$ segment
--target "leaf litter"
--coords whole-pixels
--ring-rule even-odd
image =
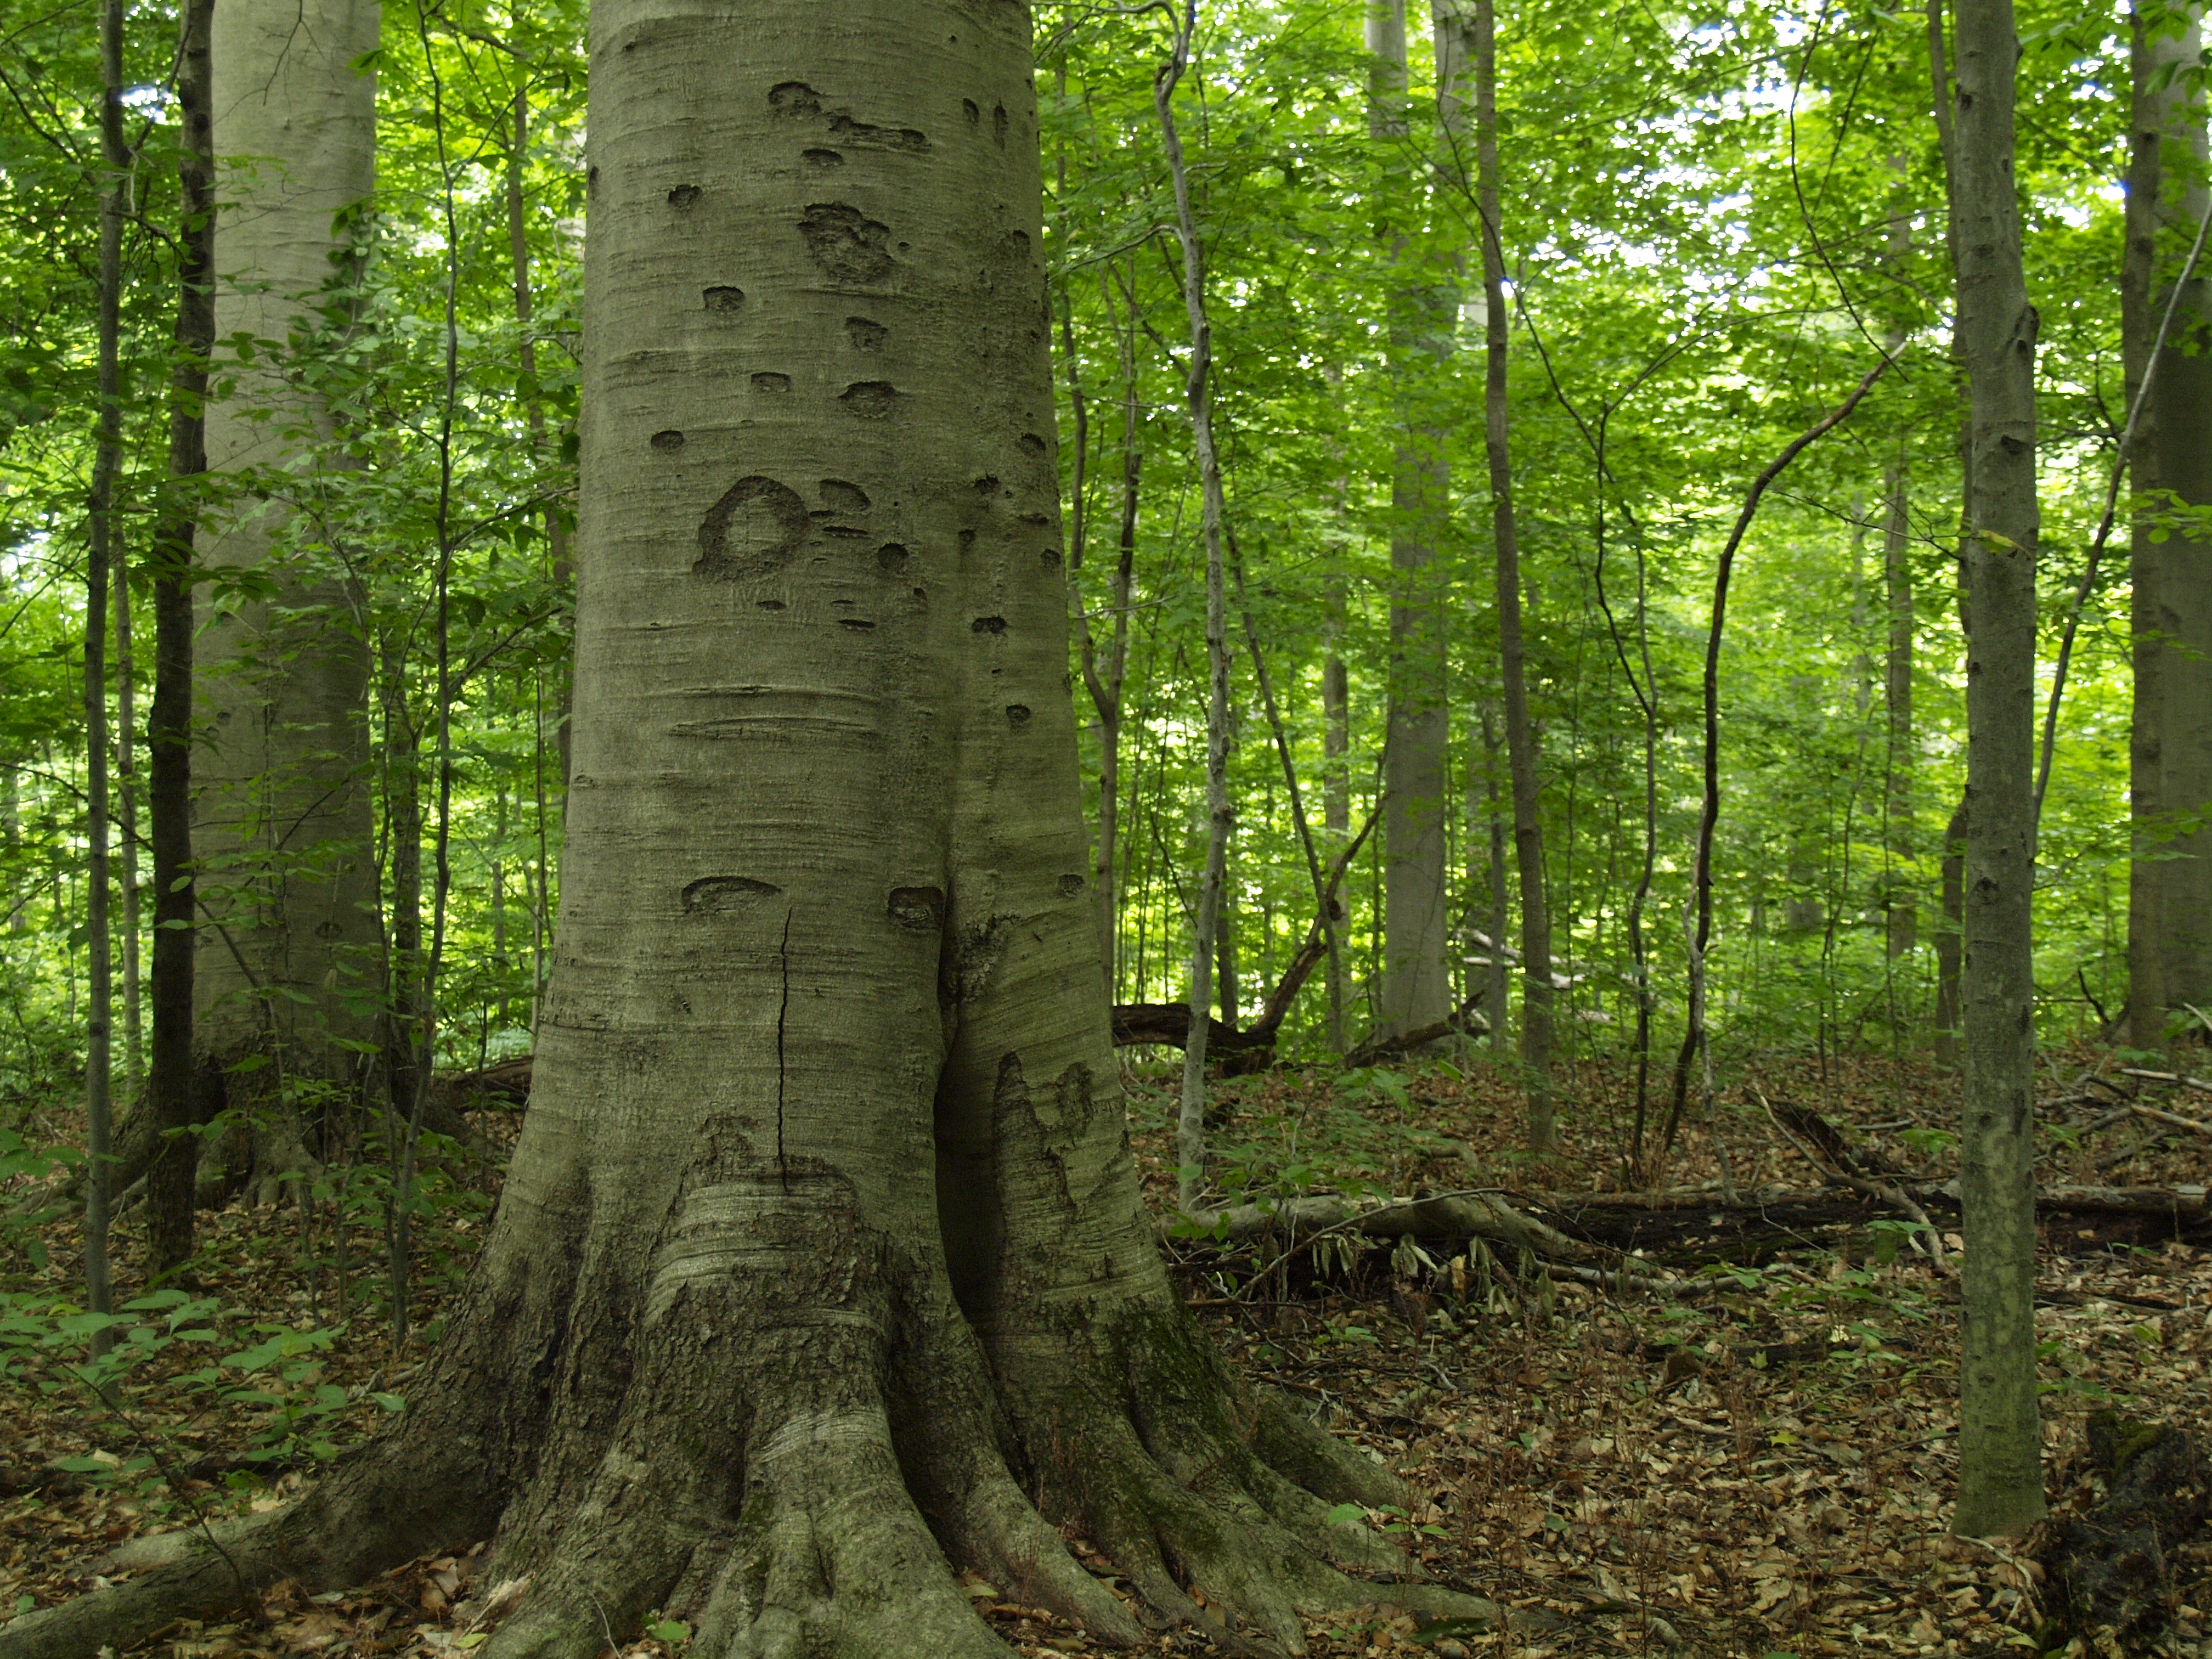
[[[1827,1188],[1834,1201],[1778,1239],[1722,1203],[1713,1142],[1698,1125],[1663,1179],[1678,1200],[1663,1216],[1577,1207],[1619,1187],[1633,1079],[1595,1063],[1562,1075],[1564,1144],[1540,1165],[1518,1152],[1519,1097],[1481,1061],[1341,1076],[1283,1069],[1217,1085],[1215,1197],[1265,1203],[1314,1193],[1407,1197],[1474,1188],[1504,1191],[1568,1233],[1621,1243],[1683,1291],[1658,1297],[1549,1277],[1536,1261],[1478,1242],[1351,1238],[1294,1249],[1171,1238],[1174,1272],[1199,1316],[1251,1380],[1402,1473],[1414,1498],[1405,1511],[1340,1511],[1333,1519],[1392,1534],[1432,1577],[1510,1609],[1507,1624],[1419,1619],[1376,1582],[1370,1603],[1309,1624],[1316,1655],[1637,1655],[2034,1654],[2055,1607],[2042,1547],[2105,1495],[2088,1443],[2094,1413],[2166,1425],[2212,1445],[2212,1232],[2140,1216],[2062,1216],[2044,1221],[2037,1310],[2051,1523],[2014,1545],[1953,1539],[1945,1528],[1956,1474],[1956,1279],[1928,1261],[1880,1200],[1832,1186],[1755,1100],[1806,1103],[1899,1178],[1944,1179],[1954,1084],[1921,1066],[1829,1062],[1826,1071],[1776,1064],[1727,1097],[1717,1121],[1737,1187]],[[144,1568],[150,1538],[284,1502],[324,1461],[388,1416],[484,1225],[482,1207],[451,1204],[428,1217],[411,1312],[420,1337],[398,1350],[369,1291],[377,1240],[366,1225],[351,1240],[354,1306],[339,1316],[330,1218],[237,1206],[208,1216],[198,1286],[216,1349],[246,1352],[296,1332],[300,1351],[238,1387],[180,1391],[168,1382],[209,1368],[210,1346],[173,1343],[139,1367],[132,1420],[94,1408],[35,1346],[0,1348],[0,1613],[49,1604]],[[474,1650],[527,1588],[485,1582],[481,1547],[417,1560],[352,1590],[314,1597],[286,1583],[232,1621],[179,1624],[137,1651],[192,1659],[312,1655],[459,1656]],[[2202,1182],[2206,1146],[2186,1127],[2110,1108],[2118,1090],[2173,1115],[2212,1113],[2086,1050],[2061,1057],[2045,1102],[2044,1182],[2142,1186]],[[2201,1536],[2163,1553],[2155,1613],[2134,1631],[2073,1633],[2051,1652],[2212,1656],[2212,1549]],[[1173,1206],[1172,1081],[1165,1067],[1130,1066],[1132,1134],[1150,1200],[1164,1217]],[[1026,1659],[1098,1651],[1086,1634],[963,1574],[977,1610]],[[78,1257],[71,1218],[39,1223],[44,1266],[9,1251],[0,1291],[63,1301]],[[655,1615],[618,1659],[683,1656],[689,1630]],[[1163,1653],[1234,1652],[1237,1644],[1204,1629],[1159,1635]],[[131,1284],[142,1241],[127,1223],[117,1234],[119,1279]],[[1113,1564],[1073,1536],[1077,1558],[1111,1583]],[[474,1178],[495,1191],[495,1157]]]

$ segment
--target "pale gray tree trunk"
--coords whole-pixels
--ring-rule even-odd
[[[1376,1025],[1385,1034],[1433,1024],[1450,1013],[1447,850],[1449,720],[1443,627],[1444,570],[1436,551],[1448,510],[1449,468],[1433,416],[1426,410],[1434,368],[1449,351],[1454,298],[1450,287],[1428,269],[1418,230],[1425,191],[1408,165],[1406,0],[1369,0],[1365,43],[1373,59],[1369,88],[1370,134],[1382,147],[1390,190],[1376,228],[1389,258],[1389,373],[1399,408],[1393,462],[1390,543],[1393,574],[1385,750],[1383,959]]]
[[[131,620],[130,572],[127,557],[118,557],[113,591],[115,614],[117,711],[115,795],[119,860],[118,890],[122,903],[123,1022],[125,1092],[134,1095],[143,1073],[141,936],[141,894],[139,887],[135,652]]]
[[[1083,679],[1097,717],[1099,741],[1099,804],[1093,878],[1098,909],[1103,975],[1111,1000],[1117,984],[1118,914],[1115,860],[1119,839],[1122,706],[1142,465],[1141,420],[1134,351],[1137,319],[1133,293],[1128,327],[1118,331],[1123,381],[1121,489],[1116,562],[1109,580],[1111,631],[1102,651],[1079,581],[1085,559],[1085,396],[1077,372],[1071,307],[1062,304],[1060,323],[1079,447],[1072,492],[1070,549],[1070,595],[1077,628]],[[1105,295],[1109,315],[1115,311],[1110,288]]]
[[[1514,809],[1514,833],[1521,901],[1523,993],[1521,1048],[1528,1109],[1524,1133],[1530,1151],[1547,1152],[1553,1139],[1552,1049],[1553,987],[1534,732],[1528,702],[1517,541],[1511,499],[1507,397],[1508,339],[1497,143],[1495,22],[1492,0],[1477,0],[1474,27],[1479,207],[1486,304],[1486,443],[1491,486],[1504,727]]]
[[[1348,670],[1339,647],[1344,627],[1345,596],[1342,580],[1331,580],[1327,595],[1327,638],[1322,674],[1323,719],[1323,826],[1326,843],[1333,858],[1350,837],[1349,740],[1350,732]],[[1331,908],[1324,923],[1328,929],[1327,990],[1327,1035],[1330,1053],[1341,1055],[1347,1048],[1345,1014],[1348,994],[1344,954],[1348,915],[1340,904]]]
[[[1899,864],[1909,869],[1917,846],[1913,823],[1915,761],[1912,697],[1917,622],[1911,565],[1910,474],[1902,445],[1887,471],[1885,481],[1883,576],[1887,619],[1887,646],[1885,660],[1885,804],[1887,850]],[[1917,945],[1917,907],[1908,887],[1892,882],[1887,911],[1887,950],[1892,960],[1909,957]]]
[[[2140,859],[2130,866],[2130,1034],[2138,1048],[2162,1048],[2171,1013],[2212,998],[2212,832],[2175,829],[2199,823],[2212,803],[2212,586],[2204,577],[2212,540],[2169,520],[2170,507],[2212,505],[2212,356],[2206,355],[2212,286],[2202,274],[2190,275],[2161,347],[2158,337],[2185,254],[2207,207],[2205,114],[2202,92],[2175,71],[2196,62],[2202,46],[2196,7],[2148,18],[2140,10],[2131,15],[2133,84],[2122,298],[2126,376],[2131,407],[2148,379],[2127,459],[2136,501],[2130,556],[2135,686],[2131,755],[2132,814]]]
[[[1038,144],[1027,9],[957,0],[843,0],[751,8],[601,0],[592,21],[574,789],[556,952],[527,1116],[491,1235],[396,1426],[295,1503],[180,1564],[0,1628],[0,1659],[71,1659],[240,1599],[283,1576],[325,1592],[437,1546],[491,1536],[485,1582],[529,1576],[526,1598],[477,1651],[484,1659],[591,1659],[654,1609],[693,1626],[692,1652],[745,1658],[1007,1659],[947,1568],[975,1568],[1016,1601],[1060,1610],[1106,1644],[1154,1642],[1060,1541],[1089,1538],[1152,1607],[1191,1625],[1232,1617],[1290,1654],[1306,1651],[1298,1610],[1371,1604],[1376,1589],[1328,1563],[1391,1573],[1399,1605],[1496,1612],[1431,1587],[1370,1530],[1328,1523],[1331,1501],[1407,1501],[1379,1466],[1249,1394],[1206,1342],[1162,1268],[1129,1153],[1085,868],[1042,274]],[[848,319],[881,331],[856,350]]]
[[[1195,26],[1195,0],[1177,21],[1173,57],[1155,76],[1154,100],[1175,196],[1190,345],[1185,387],[1201,486],[1201,520],[1206,562],[1206,646],[1209,675],[1206,770],[1206,854],[1194,920],[1188,994],[1189,1024],[1185,1046],[1178,1127],[1179,1201],[1185,1212],[1195,1207],[1203,1187],[1205,1073],[1216,944],[1233,817],[1225,780],[1231,721],[1224,555],[1224,495],[1212,426],[1211,343],[1203,257],[1173,102],[1176,88],[1187,68]]]
[[[0,835],[10,855],[10,870],[15,868],[15,855],[20,852],[21,842],[19,769],[12,765],[0,765]],[[15,889],[11,888],[6,902],[8,932],[19,936],[27,931],[27,916]]]
[[[2032,899],[2035,854],[2033,813],[2037,502],[2034,367],[2038,319],[2026,292],[2014,167],[2014,93],[2018,45],[2011,0],[1961,0],[1956,9],[1955,176],[1952,183],[1960,351],[1972,398],[1966,561],[1971,613],[1963,971],[1962,1229],[1966,1240],[1961,1315],[1960,1472],[1954,1529],[1965,1536],[2015,1533],[2045,1514],[2034,1331],[2034,1058]]]
[[[250,1151],[253,1177],[267,1199],[279,1177],[308,1162],[295,1115],[264,1104],[282,1085],[351,1086],[357,1062],[343,1043],[369,1035],[357,1007],[371,978],[378,943],[368,776],[367,650],[351,585],[287,546],[293,507],[281,484],[269,479],[210,525],[206,562],[222,573],[255,573],[272,586],[266,599],[203,588],[197,690],[207,737],[196,758],[194,839],[205,909],[196,976],[196,1054],[234,1106],[254,1097],[272,1123]],[[324,325],[331,301],[320,297],[352,235],[333,220],[371,195],[374,151],[374,79],[355,66],[378,46],[379,6],[372,0],[228,0],[216,10],[213,41],[215,149],[222,167],[216,336],[276,341]],[[230,386],[207,410],[208,465],[216,473],[273,472],[294,465],[304,442],[332,435],[320,404],[265,347],[246,362],[220,348],[216,372]],[[224,1073],[248,1053],[270,1060],[254,1073]]]

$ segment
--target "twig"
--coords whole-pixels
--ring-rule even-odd
[[[2125,1109],[2133,1115],[2181,1128],[2203,1136],[2212,1137],[2212,1125],[2140,1103],[2132,1103]]]
[[[1833,1168],[1813,1153],[1804,1136],[1793,1131],[1780,1117],[1755,1084],[1750,1088],[1770,1119],[1821,1172],[1867,1195],[1877,1199],[1899,1211],[1925,1231],[1931,1263],[1940,1270],[1947,1264],[1942,1236],[1925,1211],[1917,1201],[1898,1187],[1840,1167]]]
[[[2212,1083],[2185,1074],[2131,1067],[2120,1067],[2122,1074],[2150,1080],[2173,1083],[2203,1092],[2212,1093]]]

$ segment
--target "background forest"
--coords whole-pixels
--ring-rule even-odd
[[[1715,559],[1751,478],[1888,351],[1897,369],[1786,472],[1752,523],[1721,650],[1722,814],[1710,963],[1717,1051],[1912,1050],[1937,1040],[1943,834],[1963,779],[1957,399],[1942,172],[1925,18],[1837,3],[1799,10],[1513,8],[1498,23],[1502,253],[1509,282],[1512,471],[1561,1058],[1622,1055],[1638,1043],[1638,984],[1649,985],[1652,1052],[1670,1058],[1686,1012],[1686,909],[1700,765],[1698,690]],[[580,11],[387,10],[377,76],[377,155],[367,257],[331,272],[319,326],[252,347],[313,386],[339,466],[312,471],[314,512],[293,524],[289,557],[342,574],[355,598],[319,624],[368,641],[381,959],[358,964],[359,994],[388,1007],[398,911],[444,910],[439,1051],[456,1064],[526,1050],[558,890],[584,86]],[[1440,103],[1426,19],[1412,19],[1401,95],[1346,3],[1204,7],[1183,88],[1194,211],[1212,290],[1213,387],[1237,607],[1248,617],[1325,859],[1366,821],[1383,786],[1395,605],[1439,620],[1447,730],[1440,755],[1449,951],[1467,990],[1482,988],[1488,938],[1518,939],[1489,498],[1481,451],[1481,304],[1470,136]],[[1054,337],[1093,823],[1112,794],[1111,952],[1116,1000],[1172,1002],[1186,994],[1190,916],[1203,855],[1206,659],[1199,483],[1182,380],[1182,264],[1152,105],[1158,20],[1079,7],[1040,11]],[[93,465],[97,64],[88,13],[27,10],[6,32],[5,566],[11,603],[0,646],[9,1097],[31,1105],[79,1063],[85,977],[84,506]],[[2124,21],[2027,8],[2020,96],[2029,285],[2042,316],[2045,690],[2076,599],[2123,417],[2118,275],[2128,100]],[[125,246],[120,547],[140,623],[110,647],[118,813],[118,1047],[125,1086],[142,1073],[145,545],[166,481],[176,106],[164,77],[176,21],[134,9],[127,53],[135,158]],[[2128,567],[2107,556],[2079,600],[2075,637],[2044,815],[2037,906],[2038,1022],[2046,1038],[2099,1029],[2126,1000]],[[1306,935],[1314,890],[1241,617],[1233,624],[1223,1007],[1249,1020]],[[1388,834],[1369,836],[1343,884],[1341,1048],[1379,1022]],[[1288,1054],[1330,1047],[1329,998],[1321,975],[1287,1012]],[[1416,434],[1436,488],[1394,505],[1394,467]],[[1392,538],[1432,550],[1426,568],[1393,568]]]
[[[1996,1258],[1958,1183],[1966,710],[1963,227],[2003,218],[1961,182],[1969,17],[1826,0],[1569,8],[1550,0],[1213,0],[1034,7],[1060,517],[1017,508],[1066,574],[1092,896],[1139,1170],[1180,1289],[1239,1366],[1322,1407],[1415,1478],[1424,1507],[1329,1513],[1399,1536],[1445,1571],[1613,1644],[1746,1650],[1820,1626],[1906,1651],[2082,1644],[2029,1569],[1930,1533],[1952,1493],[1954,1270]],[[0,1375],[39,1402],[0,1437],[1,1550],[27,1517],[73,1540],[68,1561],[4,1559],[20,1613],[107,1571],[95,1549],[191,1509],[264,1509],[407,1400],[497,1196],[556,962],[569,751],[587,156],[586,9],[420,0],[315,12],[319,70],[264,20],[207,87],[207,4],[0,4]],[[2212,1014],[2191,848],[2212,781],[2204,726],[2201,315],[2170,325],[2205,240],[2201,42],[2179,9],[2088,15],[2021,0],[2015,160],[2035,364],[2038,549],[2033,1033],[2042,1091],[2012,1191],[2027,1255],[2007,1292],[2028,1484],[2077,1515],[2094,1499],[2075,1419],[2149,1396],[2201,1428],[2206,1408],[2192,1297],[2204,1124],[2161,1054]],[[416,1562],[377,1591],[267,1600],[270,1650],[422,1643],[502,1616],[462,1558]],[[774,535],[862,538],[865,490],[744,477],[708,514],[696,574]],[[795,223],[840,294],[885,278],[884,225],[823,204]],[[767,95],[857,153],[928,149],[785,82]],[[2196,1642],[2212,1551],[2122,1616]],[[1416,1633],[1387,1602],[1308,1635],[1371,1654]],[[1075,1648],[980,1580],[967,1593],[1024,1653]],[[761,301],[715,277],[680,326],[709,333]],[[681,889],[685,914],[779,890],[718,874]],[[884,325],[853,315],[830,346],[847,368],[884,349]],[[890,921],[944,929],[944,891],[896,887]],[[312,99],[338,141],[263,157]],[[884,416],[899,389],[854,380],[833,417]],[[649,1612],[633,1651],[681,1651],[690,1627]],[[737,408],[793,389],[765,369],[715,389]],[[674,246],[702,188],[653,186]],[[215,324],[190,299],[214,223]],[[216,216],[195,206],[212,100]],[[965,100],[973,145],[1020,121]],[[978,293],[1030,256],[977,249]],[[106,1309],[110,1195],[125,1314]],[[2139,422],[2145,362],[2178,387]],[[1650,1542],[1670,1504],[1695,1548]]]

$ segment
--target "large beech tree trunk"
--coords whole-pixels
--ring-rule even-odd
[[[2129,458],[2137,501],[2130,554],[2135,682],[2131,759],[2132,814],[2140,859],[2130,866],[2130,1032],[2137,1047],[2162,1048],[2170,1012],[2212,1000],[2212,836],[2199,827],[2212,805],[2212,586],[2203,576],[2212,545],[2171,518],[2171,507],[2212,504],[2212,356],[2206,352],[2211,285],[2199,266],[2185,289],[2152,373],[2154,350],[2178,276],[2207,204],[2205,105],[2176,67],[2196,63],[2201,45],[2195,9],[2132,16],[2133,94],[2122,300],[2128,406],[2150,376]]]
[[[206,918],[198,953],[196,1047],[210,1085],[234,1097],[316,1083],[351,1085],[356,1061],[343,1042],[371,1035],[361,1008],[379,950],[368,759],[367,647],[351,586],[289,548],[290,507],[281,487],[265,480],[208,528],[207,562],[219,570],[258,571],[274,584],[264,598],[203,588],[198,691],[208,733],[195,763],[194,849],[202,864]],[[223,0],[213,26],[215,149],[222,159],[216,335],[278,341],[342,315],[342,302],[322,296],[349,239],[333,220],[371,194],[374,150],[374,83],[356,64],[379,44],[377,0]],[[226,348],[217,371],[230,385],[207,409],[208,465],[230,474],[296,465],[300,429],[328,427],[320,405],[266,349],[234,361]],[[305,1161],[292,1111],[278,1109],[250,1154],[256,1178],[265,1185]],[[273,1061],[249,1073],[230,1070],[247,1053]]]
[[[946,1569],[971,1565],[1017,1599],[1066,1611],[1104,1642],[1139,1641],[1139,1625],[1065,1550],[1055,1526],[1079,1527],[1155,1609],[1183,1620],[1225,1613],[1304,1653],[1297,1609],[1373,1602],[1382,1592],[1329,1564],[1391,1571],[1399,1604],[1479,1606],[1403,1579],[1408,1565],[1368,1529],[1328,1525],[1329,1499],[1382,1500],[1396,1484],[1372,1462],[1247,1394],[1182,1310],[1156,1254],[1126,1142],[1079,816],[1042,272],[1038,142],[1027,9],[994,0],[826,0],[734,9],[693,0],[600,0],[592,21],[575,763],[559,928],[527,1118],[492,1234],[399,1425],[226,1548],[0,1630],[0,1659],[82,1654],[285,1576],[319,1592],[431,1547],[492,1535],[494,1577],[531,1577],[526,1600],[478,1651],[483,1659],[589,1659],[654,1607],[694,1625],[697,1655],[1005,1656]]]
[[[2014,167],[2014,89],[2019,46],[2011,0],[1962,0],[1957,7],[1956,167],[1951,186],[1958,297],[1957,343],[1971,397],[1966,563],[1971,623],[1967,679],[1968,746],[1963,927],[1962,1283],[1959,1497],[1953,1527],[1964,1536],[2015,1533],[2045,1514],[2034,1329],[2034,1058],[2032,896],[2035,856],[2033,736],[2036,654],[2037,482],[2034,372],[2038,318],[2027,296]]]

